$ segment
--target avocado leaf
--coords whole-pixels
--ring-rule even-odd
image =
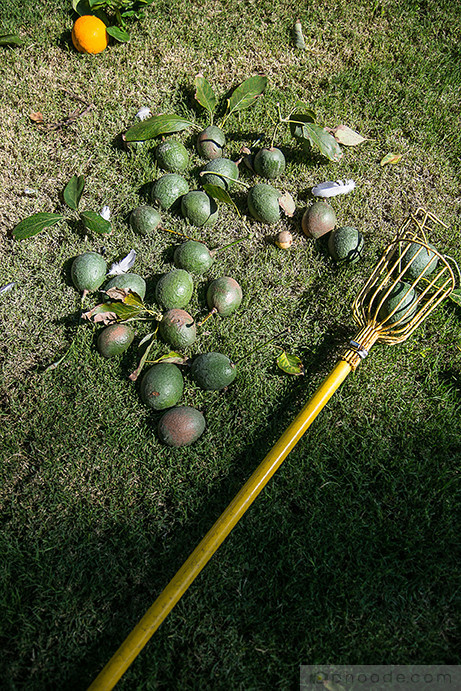
[[[196,90],[194,97],[197,102],[210,113],[211,123],[212,124],[213,117],[218,101],[209,82],[204,78],[202,74],[198,74],[194,79],[194,83]]]
[[[343,154],[339,145],[333,136],[322,127],[312,122],[306,122],[302,125],[295,125],[293,136],[303,143],[307,142],[312,146],[318,147],[321,153],[333,162],[337,162],[341,159]]]
[[[81,176],[74,175],[68,182],[63,191],[63,197],[66,204],[73,210],[77,210],[84,189],[85,183],[84,177],[80,175]]]
[[[249,78],[236,87],[227,101],[227,117],[234,112],[243,110],[253,105],[258,98],[262,95],[268,84],[268,79],[264,76],[258,75]]]
[[[16,34],[10,33],[8,34],[0,34],[0,46],[13,45],[23,45],[23,40]]]
[[[204,191],[211,197],[228,205],[232,207],[237,213],[240,217],[240,214],[238,208],[226,190],[217,185],[209,184],[204,184],[203,187]]]
[[[107,220],[102,217],[99,213],[92,211],[81,212],[80,217],[86,230],[99,234],[108,234],[111,230],[111,223]]]
[[[193,127],[194,123],[181,117],[174,115],[158,115],[153,116],[130,127],[125,134],[125,138],[127,142],[138,141],[145,141],[156,137],[162,135],[181,131],[189,127]]]
[[[292,354],[288,354],[283,350],[282,353],[278,356],[277,360],[277,364],[280,369],[289,374],[300,376],[304,374],[304,367],[300,358]]]
[[[13,237],[18,240],[26,239],[35,235],[42,231],[44,229],[51,226],[64,219],[62,214],[39,212],[28,217],[15,226],[13,230]]]

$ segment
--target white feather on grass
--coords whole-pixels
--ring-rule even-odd
[[[151,112],[149,108],[145,106],[143,106],[136,114],[135,118],[141,121],[143,121],[151,116]]]
[[[107,275],[112,276],[122,275],[126,273],[130,270],[134,263],[136,258],[136,254],[135,250],[131,250],[128,255],[118,262],[112,264],[109,271]]]
[[[351,191],[355,188],[355,182],[349,179],[349,180],[328,181],[319,184],[312,188],[312,195],[325,198],[335,196],[341,194],[345,194]]]

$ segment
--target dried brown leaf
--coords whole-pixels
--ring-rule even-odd
[[[32,112],[34,113],[30,113],[30,118],[34,123],[39,124],[44,124],[44,119],[42,113],[38,112]]]
[[[286,216],[291,217],[295,214],[296,206],[293,198],[289,192],[285,192],[282,196],[278,198],[279,205],[284,212]]]

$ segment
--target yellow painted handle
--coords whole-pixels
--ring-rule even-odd
[[[88,691],[111,690],[154,633],[246,511],[331,397],[339,387],[351,370],[351,365],[341,360],[275,444],[245,484],[165,588],[90,686]]]

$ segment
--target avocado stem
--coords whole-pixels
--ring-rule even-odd
[[[237,365],[244,360],[248,358],[256,352],[262,349],[267,346],[282,335],[290,332],[290,328],[288,327],[275,335],[270,339],[266,341],[247,353],[236,361],[233,364]]]
[[[163,226],[159,226],[160,229],[166,232],[167,232],[186,238],[186,239],[196,241],[195,239],[188,236],[183,233],[169,229],[164,228]]]
[[[250,185],[247,184],[239,180],[226,175],[216,171],[208,171],[204,170],[199,173],[201,177],[208,174],[209,175],[215,175],[221,178],[229,181],[233,183],[239,184],[247,189],[247,190],[250,189]]]
[[[244,237],[239,239],[220,247],[216,248],[209,253],[213,255],[213,256],[218,252],[240,243],[247,239],[247,236]]]
[[[202,321],[197,323],[197,326],[201,327],[212,315],[216,314],[218,310],[214,307],[210,312]]]

